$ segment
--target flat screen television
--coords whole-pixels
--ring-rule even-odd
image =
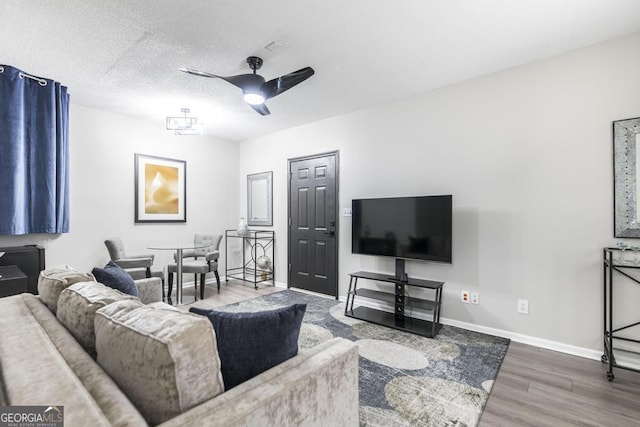
[[[352,200],[352,253],[385,256],[407,259],[414,259],[452,263],[452,195],[358,199]]]

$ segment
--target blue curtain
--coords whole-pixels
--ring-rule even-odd
[[[10,66],[0,65],[0,234],[17,235],[35,233],[67,233],[69,228],[69,200],[68,111],[69,97],[66,87],[52,80],[35,77]]]

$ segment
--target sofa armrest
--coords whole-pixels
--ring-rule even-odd
[[[160,425],[165,427],[214,425],[239,426],[271,425],[276,426],[359,426],[358,367],[358,349],[355,344],[342,338],[334,338],[299,354],[293,358],[174,418]]]
[[[138,290],[140,300],[144,304],[149,304],[149,303],[162,301],[162,282],[160,278],[156,277],[134,280],[134,282]]]

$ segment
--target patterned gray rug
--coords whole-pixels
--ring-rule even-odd
[[[332,299],[324,298],[290,290],[285,290],[238,303],[216,308],[216,310],[241,312],[266,310],[298,303],[307,304],[299,341],[299,349],[303,350],[336,336],[351,340],[359,346],[360,358],[359,374],[360,422],[361,426],[475,426],[478,422],[509,344],[509,340],[445,325],[434,340],[350,318],[344,316],[344,304]]]

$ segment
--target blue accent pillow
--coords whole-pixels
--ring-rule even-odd
[[[132,277],[124,270],[119,266],[110,260],[104,268],[99,268],[97,267],[92,270],[92,274],[95,276],[97,281],[107,286],[133,296],[139,297],[138,289],[137,288]]]
[[[216,334],[218,351],[221,362],[221,369],[226,391],[245,381],[281,363],[296,355],[298,351],[298,339],[302,321],[306,308],[306,304],[296,304],[290,306],[268,311],[245,313],[226,312],[194,308],[190,308],[190,312],[207,316],[212,323]]]

